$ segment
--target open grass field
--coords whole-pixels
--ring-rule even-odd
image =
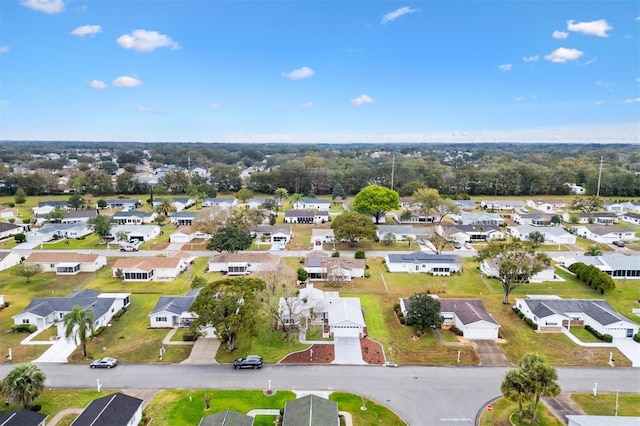
[[[491,403],[493,410],[491,411],[484,410],[481,415],[479,425],[482,426],[520,426],[525,425],[548,426],[562,426],[564,423],[550,412],[543,403],[540,403],[538,409],[538,420],[535,424],[531,422],[530,418],[524,418],[522,423],[518,422],[518,404],[510,401],[504,398],[501,398]]]
[[[594,398],[593,394],[582,394],[571,394],[570,397],[575,402],[589,415],[594,415],[611,416],[615,415],[616,403],[616,395],[612,393],[599,393]],[[640,394],[618,394],[618,416],[640,416]]]

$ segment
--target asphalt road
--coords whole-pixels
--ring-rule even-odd
[[[86,365],[62,364],[39,364],[47,376],[47,388],[96,388],[98,378],[104,389],[207,389],[267,389],[269,379],[273,390],[310,390],[345,391],[360,394],[384,404],[400,415],[409,425],[472,425],[476,415],[493,398],[500,396],[500,384],[507,369],[486,367],[439,367],[405,366],[398,367],[356,366],[267,365],[261,370],[234,370],[228,365],[197,366],[177,365],[119,365],[116,369],[92,370]],[[595,382],[599,392],[640,393],[640,369],[622,368],[558,368],[560,383],[563,392],[592,392]],[[0,367],[0,377],[4,377],[14,365],[3,363]]]

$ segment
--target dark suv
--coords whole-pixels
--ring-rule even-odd
[[[614,241],[613,244],[614,245],[618,247],[625,247],[625,245],[624,241],[620,241],[622,240],[618,241]]]
[[[235,369],[246,368],[251,368],[255,369],[262,368],[263,364],[263,360],[261,356],[254,355],[250,355],[243,358],[239,358],[234,361],[233,365]]]

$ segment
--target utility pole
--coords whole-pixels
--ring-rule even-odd
[[[599,197],[601,181],[601,177],[603,165],[603,157],[600,157],[600,162],[598,179],[597,188],[597,192],[596,196]]]
[[[190,187],[192,183],[191,168],[190,155],[188,155],[188,175],[189,185]]]
[[[392,164],[391,181],[391,188],[393,191],[394,187],[394,183],[395,165],[395,153],[392,158]]]

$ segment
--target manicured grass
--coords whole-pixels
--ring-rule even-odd
[[[156,394],[144,411],[147,416],[152,418],[152,424],[156,426],[191,425],[197,425],[203,417],[228,409],[245,414],[254,409],[280,409],[284,407],[285,402],[295,398],[295,393],[288,391],[278,391],[270,396],[266,396],[263,391],[229,390],[172,390],[170,391],[162,391]],[[205,395],[209,395],[211,407],[209,411],[205,409]]]
[[[570,397],[575,402],[589,415],[613,416],[615,414],[616,402],[616,395],[612,393],[598,393],[595,397],[591,394],[571,394]],[[640,394],[621,394],[618,395],[618,416],[640,416]]]
[[[42,405],[41,413],[49,416],[47,421],[50,421],[56,414],[65,409],[72,408],[83,409],[94,399],[116,393],[116,391],[110,390],[104,390],[99,393],[95,390],[61,389],[45,389],[41,395],[33,404]],[[23,407],[12,404],[8,405],[0,404],[0,414]],[[75,419],[78,415],[76,414],[71,418]]]
[[[57,327],[53,326],[52,326],[47,329],[39,333],[36,337],[31,340],[33,341],[50,341],[52,337],[57,336]]]
[[[330,400],[337,402],[339,411],[348,411],[352,416],[354,425],[382,425],[386,426],[401,425],[406,425],[406,423],[394,413],[390,410],[382,405],[375,402],[350,393],[334,392],[329,395]],[[362,410],[363,403],[367,410]]]
[[[98,235],[91,234],[81,239],[70,238],[43,244],[43,249],[62,250],[91,249],[98,249],[103,250],[107,248],[107,243],[100,243]],[[117,249],[118,243],[114,242],[110,244],[111,249]]]
[[[534,424],[530,420],[532,416],[523,416],[523,423],[518,422],[518,404],[510,401],[504,398],[501,398],[491,404],[493,411],[484,410],[479,421],[480,426],[506,426],[513,425],[517,426]],[[538,408],[538,419],[535,425],[540,426],[560,426],[564,424],[561,420],[557,419],[546,407],[541,401]]]
[[[592,241],[587,239],[583,237],[578,236],[576,239],[576,245],[577,245],[585,250],[594,245],[601,249],[604,252],[611,251],[615,250],[607,244],[603,244]]]
[[[584,328],[579,326],[575,326],[577,327],[571,327],[570,332],[575,336],[582,342],[587,343],[595,342],[596,343],[601,342],[602,341],[598,339],[591,333]]]
[[[291,334],[285,340],[283,332],[272,328],[272,321],[269,320],[259,321],[259,329],[255,337],[243,335],[239,336],[235,343],[235,350],[232,352],[228,352],[226,343],[222,343],[216,356],[217,361],[223,363],[230,363],[237,358],[252,354],[261,355],[266,363],[277,363],[289,353],[302,350],[310,346],[299,343],[297,332]]]

